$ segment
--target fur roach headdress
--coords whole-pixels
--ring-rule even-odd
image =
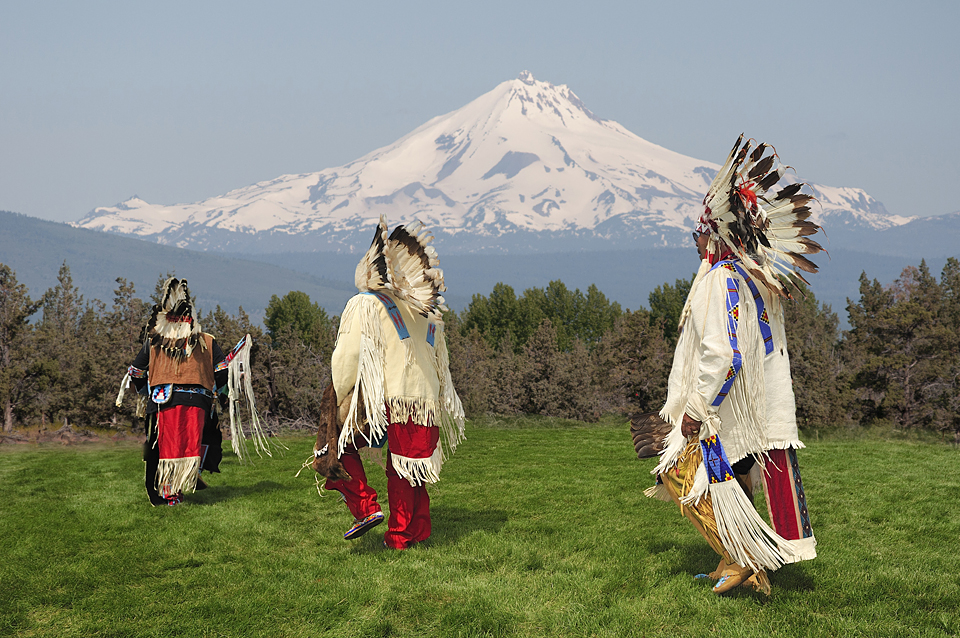
[[[773,147],[762,143],[753,148],[754,140],[749,140],[741,146],[744,138],[741,134],[725,162],[711,184],[703,201],[705,209],[697,223],[697,231],[710,234],[708,252],[718,255],[729,250],[741,261],[748,272],[773,293],[787,298],[791,296],[785,285],[787,281],[796,286],[797,280],[808,283],[797,270],[815,274],[819,268],[804,255],[823,251],[822,246],[808,237],[822,229],[808,219],[812,213],[809,204],[816,199],[811,195],[799,192],[805,184],[799,183],[788,185],[771,196],[766,195],[779,181],[788,167],[781,164]],[[764,156],[769,149],[773,154]]]
[[[163,284],[163,295],[160,303],[154,306],[152,315],[146,327],[146,336],[152,346],[158,346],[167,355],[181,361],[189,357],[197,343],[203,343],[200,337],[201,329],[193,302],[185,279],[170,278]]]
[[[431,316],[440,319],[442,312],[447,310],[442,294],[446,289],[436,250],[429,244],[435,239],[419,220],[407,226],[400,225],[388,236],[388,226],[385,217],[381,216],[371,246],[358,264],[355,275],[356,286],[362,292],[380,290],[387,290],[410,305],[413,309],[424,317]]]

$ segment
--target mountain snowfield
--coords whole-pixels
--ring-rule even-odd
[[[284,175],[193,204],[153,205],[137,198],[89,212],[75,226],[139,237],[161,243],[202,250],[238,250],[261,253],[312,250],[358,252],[367,249],[375,220],[383,213],[392,224],[420,219],[434,231],[445,250],[496,252],[550,252],[562,249],[633,248],[687,245],[703,196],[720,165],[691,158],[646,141],[615,122],[596,117],[567,86],[538,81],[526,71],[457,110],[432,119],[394,143],[343,166],[300,175]],[[821,204],[815,218],[832,229],[881,230],[908,223],[912,218],[889,215],[882,204],[860,189],[811,185]],[[731,144],[741,131],[731,131]],[[718,150],[718,160],[730,149]]]

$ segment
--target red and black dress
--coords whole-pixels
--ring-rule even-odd
[[[152,504],[175,504],[181,500],[183,491],[191,491],[205,484],[198,482],[200,470],[219,472],[222,438],[214,405],[219,389],[226,387],[228,374],[224,355],[214,338],[204,332],[189,356],[178,359],[168,355],[158,346],[151,346],[147,340],[128,371],[134,385],[139,393],[147,396],[145,427],[147,436],[142,454],[145,464],[145,487]],[[226,402],[225,395],[219,394],[219,401]]]

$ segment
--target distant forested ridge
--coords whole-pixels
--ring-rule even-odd
[[[488,296],[477,294],[462,312],[445,314],[451,371],[467,414],[536,414],[594,421],[606,413],[628,414],[657,410],[662,406],[676,338],[676,324],[692,278],[662,284],[649,294],[649,307],[626,311],[592,285],[585,293],[557,281],[517,293],[509,286],[498,282]],[[938,280],[924,263],[906,268],[894,282],[885,285],[862,274],[858,300],[850,300],[846,309],[850,330],[840,331],[838,315],[808,292],[785,304],[789,347],[799,423],[803,427],[857,426],[882,421],[904,428],[938,431],[960,441],[960,261],[948,258]],[[141,345],[142,329],[158,294],[161,276],[150,300],[141,299],[131,282],[116,278],[111,304],[83,297],[73,282],[68,263],[61,264],[56,285],[34,300],[9,266],[0,263],[0,403],[4,432],[25,425],[53,428],[68,425],[126,430],[138,427],[132,397],[119,409],[114,404],[121,378]],[[282,297],[273,295],[263,312],[265,331],[240,306],[235,314],[220,307],[201,316],[200,324],[228,350],[248,331],[254,337],[253,374],[257,403],[271,428],[314,428],[321,392],[328,380],[339,317],[330,315],[304,292],[292,291]]]

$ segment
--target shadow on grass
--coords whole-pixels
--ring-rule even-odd
[[[420,548],[441,547],[455,544],[462,538],[479,532],[493,534],[497,533],[508,520],[507,511],[487,508],[477,510],[441,505],[431,507],[431,521],[432,533],[430,538],[416,547]],[[365,535],[352,544],[351,553],[358,554],[387,551],[383,546],[383,533],[387,531],[387,519],[370,533]]]
[[[454,544],[463,537],[478,532],[494,534],[498,532],[508,520],[508,513],[504,510],[489,508],[475,509],[446,505],[439,505],[435,508],[431,508],[431,514],[433,526],[433,533],[430,543],[437,546]]]
[[[713,571],[720,559],[706,542],[682,542],[654,539],[646,544],[645,551],[652,555],[667,553],[670,554],[670,558],[664,562],[666,571],[669,575],[684,574],[694,575],[701,573],[708,573]]]
[[[802,563],[794,563],[781,568],[771,575],[771,581],[774,587],[788,591],[797,592],[811,592],[816,590],[815,580],[806,572],[806,566]]]
[[[664,562],[667,573],[671,575],[685,574],[711,573],[720,559],[705,542],[673,542],[655,539],[645,545],[645,550],[654,555],[664,553],[671,554],[670,558]],[[768,573],[773,588],[791,592],[811,592],[816,589],[815,582],[801,562],[782,566],[778,571]],[[767,597],[751,590],[738,587],[727,595],[734,596],[752,597],[765,603]]]
[[[256,494],[263,494],[287,488],[288,487],[273,481],[261,481],[253,485],[243,486],[232,486],[228,485],[218,486],[211,486],[204,490],[187,496],[188,502],[197,505],[213,505],[221,502]]]

